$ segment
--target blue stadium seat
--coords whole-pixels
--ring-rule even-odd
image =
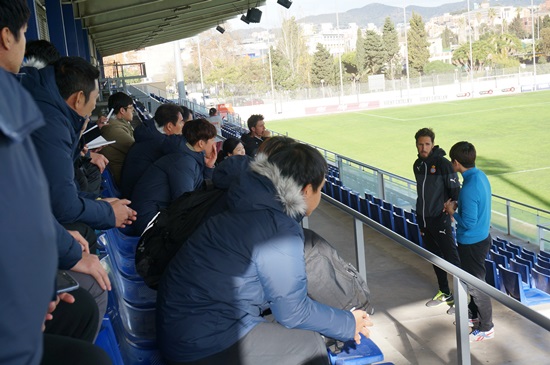
[[[522,246],[515,244],[509,241],[508,240],[507,246],[520,250],[522,249]]]
[[[537,270],[539,272],[548,275],[550,275],[550,269],[548,268],[543,267],[536,263],[533,266],[533,268]]]
[[[369,201],[373,202],[373,195],[365,192],[364,195],[365,195],[365,199]]]
[[[550,294],[550,276],[535,269],[531,269],[531,278],[533,287],[538,289],[548,294]]]
[[[492,240],[492,244],[503,249],[505,248],[505,243],[501,241],[494,238]]]
[[[497,267],[494,261],[486,259],[485,262],[486,273],[486,277],[485,279],[488,284],[498,289],[500,289],[497,271]]]
[[[403,237],[410,240],[407,228],[407,225],[405,217],[398,214],[394,212],[393,214],[394,222],[395,232],[399,234]]]
[[[124,365],[112,325],[108,316],[104,316],[101,328],[95,341],[95,345],[103,349],[109,356],[111,360],[113,365]]]
[[[521,250],[522,252],[521,253],[522,255],[525,254],[536,256],[536,253],[533,251],[531,251],[527,249],[524,247],[522,247]]]
[[[361,340],[359,345],[352,340],[345,343],[341,352],[337,354],[333,354],[330,350],[328,351],[331,365],[361,365],[370,364],[384,360],[384,356],[379,348],[372,340],[361,335]]]
[[[367,203],[369,206],[369,211],[370,215],[369,217],[373,220],[381,224],[382,224],[381,219],[381,215],[380,206],[372,202],[368,201]]]
[[[537,257],[536,254],[532,253],[529,253],[524,250],[523,251],[521,255],[522,258],[529,261],[534,265],[537,261]]]
[[[529,270],[530,271],[533,266],[533,264],[530,260],[522,258],[521,256],[516,256],[515,259],[517,262],[528,266]]]
[[[359,199],[359,209],[360,213],[368,217],[370,217],[370,210],[369,201],[361,197]]]
[[[413,213],[405,210],[404,213],[406,219],[414,223],[417,223],[416,214]]]
[[[101,196],[105,198],[114,197],[114,198],[118,198],[122,197],[114,181],[114,179],[108,168],[105,168],[102,174],[102,180],[101,187],[102,189]]]
[[[383,206],[383,200],[379,198],[375,197],[373,197],[372,200],[373,203],[381,207]]]
[[[528,265],[522,264],[513,259],[509,260],[509,266],[510,270],[519,273],[521,276],[522,281],[527,288],[531,287],[530,286],[530,270]]]
[[[550,260],[550,253],[543,250],[540,250],[539,255],[549,260]]]
[[[333,190],[334,196],[332,197],[340,202],[342,202],[342,190],[340,185],[336,184],[334,184],[334,188]]]
[[[509,260],[515,258],[515,257],[514,253],[506,250],[499,247],[497,247],[499,253],[507,257],[508,259]]]
[[[517,300],[528,306],[531,306],[550,302],[550,295],[536,288],[526,289],[525,290],[521,282],[521,277],[519,273],[507,269],[499,265],[499,276],[501,284],[507,294]]]
[[[346,205],[346,206],[351,207],[350,202],[350,190],[347,188],[343,186],[340,187],[341,193],[341,202]]]
[[[538,265],[543,267],[546,268],[550,269],[550,261],[543,260],[539,255],[537,262]]]
[[[505,239],[501,238],[498,236],[496,236],[496,239],[499,241],[503,242],[505,244],[509,242]]]
[[[352,191],[351,193],[350,191],[350,207],[355,210],[358,211],[359,211],[359,194],[356,194],[358,193]]]
[[[388,210],[393,213],[393,204],[391,204],[391,203],[384,200],[382,200],[382,207]]]
[[[381,224],[385,226],[387,228],[393,231],[394,231],[394,229],[393,212],[383,207],[380,207],[381,219]]]
[[[397,207],[398,206],[393,206],[393,212],[400,216],[403,216],[404,218],[404,212],[403,208]]]
[[[507,245],[506,243],[505,249],[510,252],[514,253],[514,257],[516,257],[520,255],[521,253],[521,248],[520,248],[517,246],[510,243],[508,243]]]
[[[329,185],[327,187],[327,195],[328,195],[333,198],[334,198],[335,193],[334,192],[336,188],[335,184],[331,182],[329,182],[325,185]]]
[[[492,251],[490,251],[492,260],[497,264],[497,268],[498,270],[498,265],[502,265],[504,267],[508,267],[508,258],[505,256],[496,252]]]
[[[420,230],[418,224],[414,223],[407,219],[406,221],[408,234],[409,234],[409,240],[417,244],[422,247],[424,247],[423,244],[421,235]]]

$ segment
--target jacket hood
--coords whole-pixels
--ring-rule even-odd
[[[134,138],[135,142],[142,142],[155,139],[161,139],[165,136],[156,129],[154,121],[148,120],[144,122],[134,130]]]
[[[279,211],[299,221],[305,216],[307,207],[302,194],[301,188],[292,178],[282,176],[278,167],[268,161],[266,154],[259,154],[254,161],[250,163],[250,171],[241,175],[239,184],[233,184],[229,191],[228,203],[231,208],[240,211],[271,209]]]
[[[55,81],[55,75],[53,66],[46,66],[45,68],[39,69],[32,67],[23,67],[18,75],[22,84],[33,97],[36,102],[48,105],[57,110],[70,120],[75,132],[79,134],[83,127],[85,119],[79,115],[68,106],[66,102],[59,93],[59,90]]]
[[[242,173],[247,170],[250,164],[251,160],[250,156],[245,155],[243,156],[237,155],[224,159],[214,170],[212,180],[216,187],[222,189],[227,190],[233,182],[237,180]]]
[[[47,63],[42,60],[35,58],[37,57],[31,56],[23,61],[22,66],[23,67],[33,67],[37,69],[41,69],[47,66]]]

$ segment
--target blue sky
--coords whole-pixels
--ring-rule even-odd
[[[306,16],[329,13],[344,12],[351,9],[364,7],[365,5],[373,3],[381,3],[387,5],[401,7],[405,5],[414,5],[432,7],[448,3],[458,2],[461,0],[364,0],[294,0],[292,5],[288,10],[276,3],[276,0],[267,0],[267,5],[260,7],[263,13],[260,26],[269,28],[274,27],[279,27],[283,18],[293,16],[299,19]],[[233,28],[242,28],[247,25],[239,20],[232,20],[231,24]]]

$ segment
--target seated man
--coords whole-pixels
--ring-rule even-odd
[[[175,104],[162,104],[155,112],[154,120],[146,122],[136,128],[134,133],[135,143],[130,149],[127,154],[122,168],[121,181],[119,187],[123,197],[131,197],[135,184],[151,164],[163,155],[163,144],[168,143],[174,143],[181,144],[181,136],[184,123],[190,120],[190,112],[188,108],[179,106]],[[167,136],[180,136],[173,138],[167,138]]]
[[[298,221],[305,215],[310,215],[319,203],[327,164],[317,150],[305,145],[293,145],[267,156],[261,154],[240,177],[240,184],[232,184],[228,192],[229,210],[211,217],[201,225],[171,261],[160,283],[157,306],[157,335],[160,351],[170,364],[209,364],[232,363],[255,364],[328,364],[327,352],[321,334],[344,341],[352,339],[360,340],[360,332],[368,337],[370,321],[366,312],[359,310],[350,311],[338,309],[316,302],[307,296],[307,283],[304,258],[304,236]],[[261,313],[270,308],[276,322],[266,320]]]
[[[108,141],[117,141],[114,143],[106,146],[100,151],[109,161],[108,167],[112,174],[117,186],[120,184],[121,172],[127,153],[134,143],[134,130],[131,124],[134,109],[133,102],[131,97],[122,92],[117,92],[109,97],[108,102],[108,108],[114,110],[113,115],[106,125],[101,128],[101,135]]]
[[[246,154],[251,157],[255,156],[259,147],[263,142],[265,138],[270,136],[270,133],[266,129],[263,115],[255,114],[256,115],[251,115],[247,122],[250,133],[241,136],[241,140],[245,148]]]
[[[133,201],[132,206],[138,213],[138,219],[132,227],[132,234],[139,235],[144,231],[147,225],[156,214],[185,192],[196,190],[200,187],[205,179],[210,179],[217,156],[215,146],[216,128],[203,118],[186,122],[183,128],[184,145],[171,153],[165,155],[152,164],[142,176],[135,186],[132,197]]]

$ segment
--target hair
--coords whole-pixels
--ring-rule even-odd
[[[278,150],[268,157],[268,161],[272,163],[279,168],[282,176],[291,178],[304,189],[310,183],[314,191],[318,191],[324,181],[327,170],[327,163],[319,151],[308,145],[297,143],[289,145]]]
[[[268,156],[276,152],[281,149],[286,147],[298,143],[294,139],[286,136],[276,136],[268,138],[262,143],[258,149],[258,153],[263,153]]]
[[[260,121],[264,120],[264,119],[263,115],[259,114],[252,114],[247,121],[247,124],[250,131],[252,131],[252,128],[256,127],[257,123]]]
[[[194,146],[198,141],[203,140],[208,140],[215,137],[217,133],[216,127],[206,120],[201,118],[202,119],[196,119],[185,123],[182,133],[188,143]]]
[[[129,96],[126,94],[122,92],[118,92],[111,95],[108,100],[108,106],[109,110],[114,108],[114,114],[120,113],[119,112],[121,107],[122,108],[126,108],[130,105],[133,104],[133,99]]]
[[[184,122],[188,122],[187,121],[191,115],[192,118],[192,114],[190,110],[190,109],[185,106],[179,106],[181,107],[181,111]]]
[[[417,140],[421,137],[430,137],[430,138],[432,142],[433,143],[435,139],[435,134],[431,128],[423,128],[419,130],[418,130],[415,135],[415,141],[419,141]]]
[[[85,98],[85,102],[88,102],[91,93],[96,87],[96,80],[98,80],[100,74],[98,70],[87,61],[79,57],[62,57],[54,63],[55,77],[56,84],[63,99],[67,100],[70,96],[76,92],[83,91]]]
[[[233,153],[234,149],[238,146],[239,143],[242,143],[240,139],[233,137],[229,137],[223,142],[222,149],[218,152],[217,163],[219,163],[225,159],[228,155]]]
[[[450,150],[449,154],[451,161],[455,160],[461,164],[465,168],[470,168],[475,167],[476,154],[476,150],[473,144],[465,141],[461,141],[452,146],[451,150]]]
[[[171,123],[176,125],[178,120],[178,114],[184,114],[183,108],[175,104],[161,104],[157,109],[154,116],[155,121],[160,128],[166,125],[166,123]],[[184,120],[185,122],[185,117]]]
[[[0,30],[7,27],[13,35],[16,41],[19,41],[20,31],[28,21],[30,17],[30,10],[25,0],[0,0]]]
[[[217,113],[217,109],[215,108],[210,108],[209,111],[209,116],[213,116]]]
[[[60,54],[53,44],[46,40],[33,40],[26,43],[25,53],[25,57],[28,59],[33,58],[46,64],[51,64],[58,60],[61,56]]]

